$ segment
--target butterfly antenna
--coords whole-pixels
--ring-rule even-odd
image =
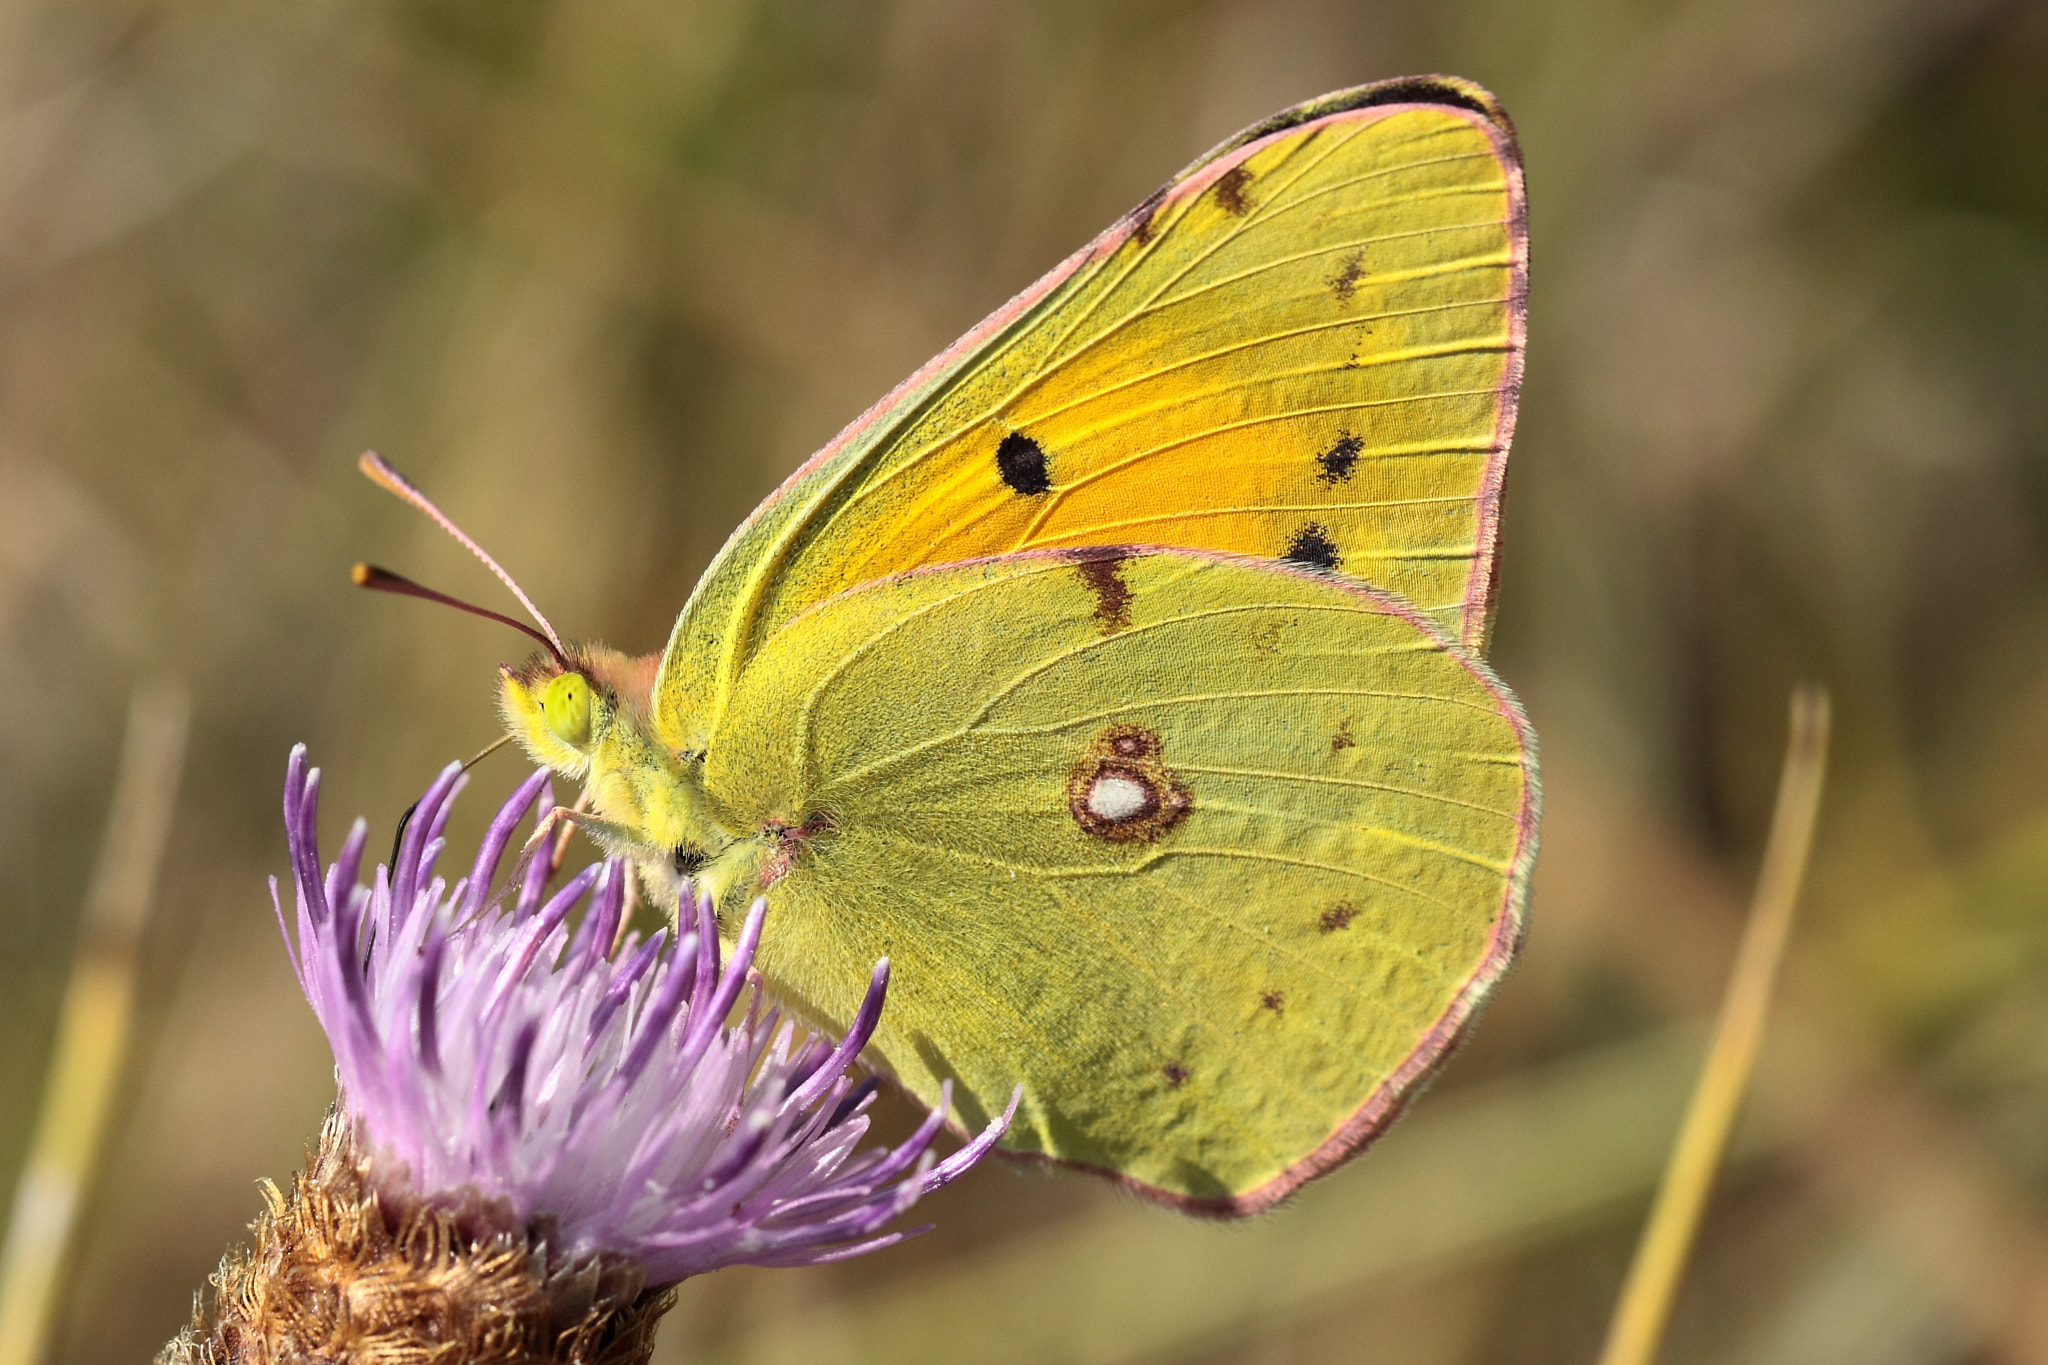
[[[479,559],[511,592],[545,633],[546,641],[558,660],[563,659],[564,649],[553,627],[508,572],[448,517],[409,480],[374,451],[366,451],[357,461],[360,471],[372,481],[419,510]],[[495,615],[435,594],[434,600],[440,600],[480,614]]]
[[[351,580],[359,587],[427,600],[506,625],[528,636],[548,651],[565,671],[572,668],[559,644],[551,635],[543,635],[525,622],[437,591],[377,565],[359,562],[351,568]]]

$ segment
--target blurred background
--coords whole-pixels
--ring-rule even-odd
[[[724,1272],[686,1285],[661,1346],[665,1361],[1587,1361],[1595,1352],[1723,981],[1770,807],[1792,682],[1818,676],[1835,694],[1838,741],[1809,894],[1750,1110],[1679,1304],[1668,1360],[1773,1365],[2048,1361],[2048,99],[2048,5],[1976,0],[1470,0],[1050,0],[1005,4],[936,0],[8,0],[0,9],[0,972],[0,1213],[26,1153],[134,686],[175,675],[195,699],[189,752],[141,961],[137,1040],[62,1306],[55,1361],[146,1360],[261,1203],[254,1182],[294,1171],[333,1090],[326,1048],[288,973],[263,885],[284,863],[278,803],[287,746],[304,739],[328,770],[328,839],[360,810],[384,833],[437,767],[493,738],[492,667],[525,647],[493,625],[348,587],[347,565],[366,557],[496,606],[501,595],[463,552],[353,472],[367,446],[406,469],[506,563],[567,634],[656,649],[696,573],[752,504],[870,400],[1217,140],[1321,90],[1418,71],[1453,71],[1492,87],[1520,125],[1535,245],[1528,372],[1509,486],[1496,661],[1542,734],[1547,809],[1528,955],[1444,1079],[1376,1150],[1253,1227],[1192,1224],[1080,1180],[988,1168],[924,1206],[940,1229],[904,1248],[825,1270]],[[503,758],[478,770],[470,826],[520,772]]]

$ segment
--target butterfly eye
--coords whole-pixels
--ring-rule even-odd
[[[591,695],[588,682],[579,673],[567,672],[558,675],[550,681],[542,696],[541,707],[549,729],[562,741],[580,749],[589,743],[591,731]]]

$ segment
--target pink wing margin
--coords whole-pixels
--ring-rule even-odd
[[[791,474],[737,527],[713,562],[715,567],[776,504],[892,418],[907,416],[946,379],[1084,269],[1145,232],[1161,209],[1198,194],[1276,139],[1310,124],[1368,123],[1407,108],[1431,107],[1461,112],[1488,137],[1506,178],[1512,263],[1507,308],[1509,334],[1494,431],[1478,496],[1475,552],[1463,601],[1461,645],[1483,654],[1494,610],[1500,514],[1507,458],[1515,426],[1526,344],[1528,234],[1522,158],[1513,125],[1496,99],[1482,87],[1454,76],[1428,75],[1385,81],[1333,92],[1285,110],[1235,135],[1190,164],[1158,191],[991,314],[873,404]]]

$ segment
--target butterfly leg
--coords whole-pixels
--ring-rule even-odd
[[[544,815],[522,849],[522,854],[534,852],[552,836],[558,840],[557,848],[561,848],[570,832],[579,829],[589,835],[609,857],[622,857],[642,862],[650,857],[665,857],[665,852],[648,845],[635,827],[593,815],[582,809],[557,805]],[[551,852],[550,873],[558,865]]]
[[[547,877],[550,881],[559,874],[567,853],[574,827],[573,823],[566,820],[561,822],[561,826],[550,855]],[[592,799],[591,788],[585,785],[570,810],[579,814],[588,810]]]

